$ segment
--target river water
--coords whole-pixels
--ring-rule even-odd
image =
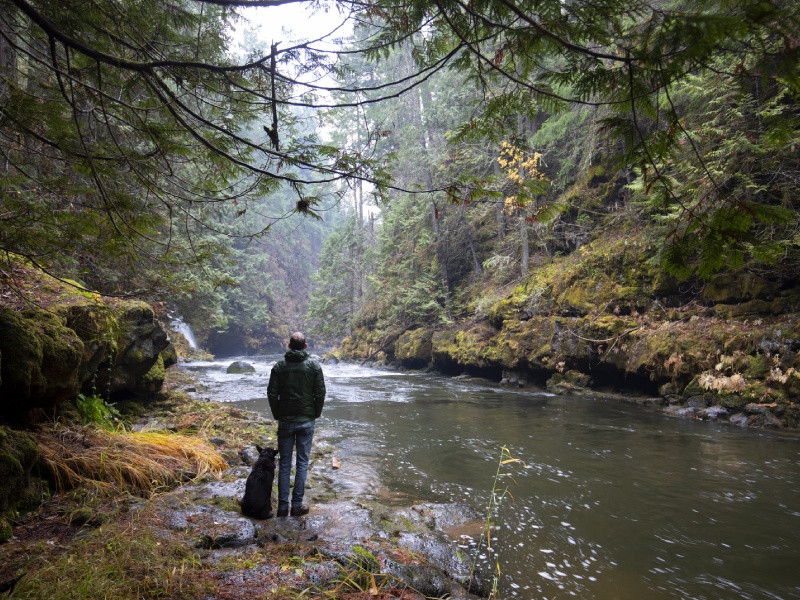
[[[493,493],[501,501],[491,519],[494,526],[491,549],[481,546],[482,559],[499,570],[499,597],[529,599],[800,598],[800,438],[740,429],[727,425],[680,420],[616,401],[512,391],[485,382],[379,370],[347,364],[323,366],[329,395],[317,430],[335,445],[347,493],[398,503],[465,501],[484,515]],[[224,370],[232,360],[187,364],[209,387],[202,395],[217,401],[232,402],[271,417],[265,395],[269,371],[278,356],[244,358],[258,369],[255,375],[227,375]],[[453,531],[454,543],[467,543]],[[519,459],[499,467],[500,459]]]

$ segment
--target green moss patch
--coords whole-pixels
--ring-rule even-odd
[[[33,437],[25,432],[13,430],[6,427],[0,427],[0,515],[14,510],[28,508],[42,498],[36,493],[41,491],[41,483],[39,479],[32,476],[32,471],[37,461],[39,454],[37,445]]]

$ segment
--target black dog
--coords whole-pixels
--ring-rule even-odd
[[[257,445],[255,446],[260,455],[247,479],[244,496],[241,502],[242,513],[246,516],[259,519],[267,519],[273,517],[271,497],[275,473],[275,458],[279,451],[272,448],[263,449]]]

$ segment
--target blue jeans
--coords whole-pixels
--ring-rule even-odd
[[[278,427],[279,472],[278,483],[278,510],[289,509],[289,498],[290,480],[293,452],[296,446],[297,452],[295,478],[291,503],[292,507],[299,507],[303,500],[308,469],[309,458],[314,432],[315,422],[311,420],[303,423],[279,422]]]

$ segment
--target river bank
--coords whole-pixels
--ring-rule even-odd
[[[717,274],[704,281],[679,282],[652,265],[652,246],[645,237],[617,231],[609,233],[564,256],[555,256],[530,271],[521,281],[494,287],[481,280],[467,296],[469,301],[460,315],[431,323],[395,320],[390,313],[368,312],[334,352],[337,358],[398,363],[410,368],[432,367],[443,373],[477,375],[514,386],[547,388],[559,393],[579,388],[659,397],[669,412],[704,419],[727,420],[741,427],[794,430],[800,426],[800,292],[795,276],[770,276],[750,268]]]
[[[261,416],[236,407],[189,397],[187,390],[198,389],[185,371],[171,368],[167,381],[168,391],[132,421],[136,431],[169,432],[198,438],[218,452],[228,466],[174,487],[142,496],[99,485],[86,485],[47,497],[38,509],[13,521],[13,537],[0,547],[2,597],[27,598],[121,597],[218,598],[295,598],[301,591],[308,597],[343,598],[377,598],[472,597],[460,583],[470,580],[471,564],[445,537],[441,530],[480,518],[470,508],[459,505],[422,504],[406,507],[384,507],[373,500],[366,502],[340,493],[337,479],[346,475],[334,467],[335,450],[322,435],[314,444],[308,496],[313,511],[306,517],[259,520],[242,517],[238,504],[250,466],[256,457],[254,444],[275,445],[275,424]],[[486,585],[473,575],[472,591],[485,594]]]

